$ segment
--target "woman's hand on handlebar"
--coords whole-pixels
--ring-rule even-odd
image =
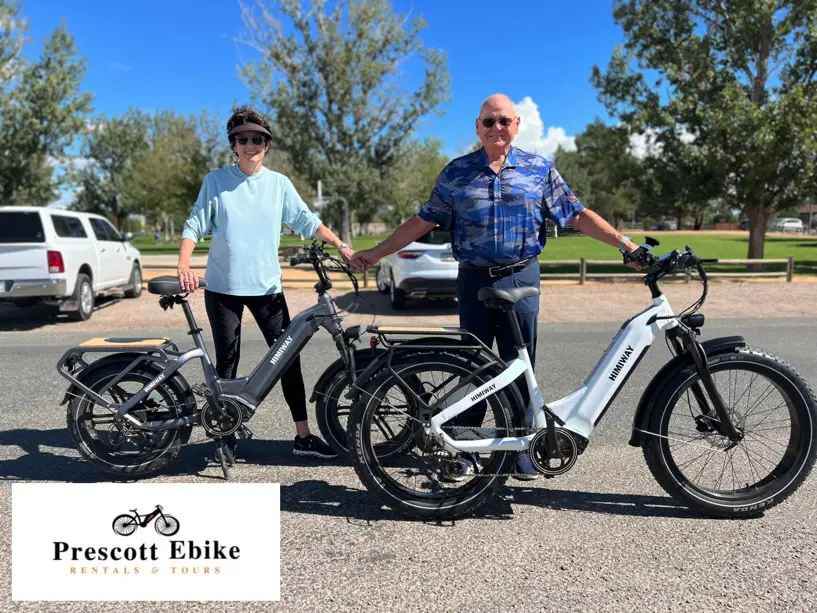
[[[187,266],[179,265],[178,270],[178,275],[180,287],[183,292],[195,292],[199,285],[198,276]]]
[[[349,262],[355,254],[355,251],[350,248],[351,247],[346,246],[346,247],[339,251],[340,255],[344,258],[345,261]]]

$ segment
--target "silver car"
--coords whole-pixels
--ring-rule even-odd
[[[458,271],[458,263],[453,257],[450,240],[450,233],[438,227],[424,235],[397,252],[382,259],[376,276],[378,291],[390,294],[392,309],[406,309],[408,299],[439,298],[445,299],[456,298],[456,282]]]

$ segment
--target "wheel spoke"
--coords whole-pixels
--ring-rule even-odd
[[[684,389],[678,391],[675,404],[666,418],[662,445],[672,457],[671,469],[682,475],[679,479],[701,490],[741,496],[740,492],[752,492],[773,482],[774,477],[795,461],[798,450],[791,440],[791,431],[799,426],[791,407],[791,394],[783,392],[776,379],[754,368],[752,364],[723,362],[712,367],[714,381],[723,399],[731,419],[744,437],[734,446],[723,433],[716,415],[700,415],[693,387],[700,384],[700,379],[695,377],[687,379]]]

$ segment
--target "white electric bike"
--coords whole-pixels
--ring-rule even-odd
[[[519,355],[507,364],[471,334],[456,328],[371,327],[387,353],[358,378],[357,398],[348,421],[348,439],[354,467],[365,486],[386,505],[403,514],[420,519],[454,519],[472,512],[514,473],[518,452],[527,451],[536,470],[549,478],[569,471],[586,447],[595,427],[662,330],[674,356],[655,376],[644,391],[635,414],[629,445],[641,446],[650,471],[667,492],[687,506],[718,516],[747,517],[759,514],[784,500],[800,486],[815,462],[817,422],[814,394],[804,380],[785,362],[763,350],[752,348],[739,336],[697,341],[705,317],[695,312],[704,304],[708,286],[701,260],[689,250],[671,252],[657,259],[648,252],[659,243],[651,238],[631,256],[646,266],[644,282],[652,292],[652,305],[624,323],[583,385],[566,397],[544,404],[512,306],[518,299],[539,294],[538,288],[482,289],[478,295],[489,307],[508,312]],[[677,316],[657,286],[661,277],[685,270],[696,271],[704,287],[699,301]],[[393,338],[419,333],[425,336],[412,342],[411,349],[427,351],[423,356],[400,355],[407,347]],[[516,383],[522,376],[530,399],[526,407]],[[459,337],[457,349],[452,349],[451,337]]]

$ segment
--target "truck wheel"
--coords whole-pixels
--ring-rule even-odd
[[[129,282],[130,286],[128,290],[127,288],[124,293],[125,297],[130,298],[138,298],[142,293],[143,288],[142,285],[142,276],[140,266],[136,263],[134,263]]]
[[[84,321],[90,319],[93,310],[95,295],[90,279],[86,274],[80,273],[77,278],[74,294],[72,300],[77,301],[77,311],[69,312],[68,316],[70,320],[77,321]]]

